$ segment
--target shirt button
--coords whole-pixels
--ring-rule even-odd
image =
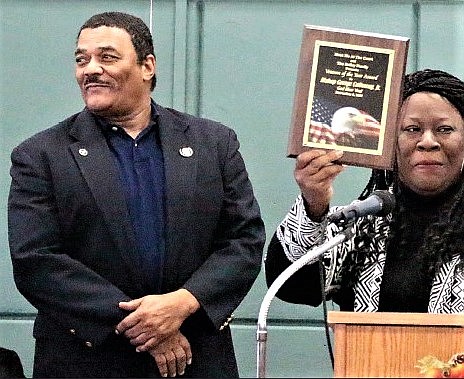
[[[93,347],[92,343],[90,341],[86,341],[85,344],[86,347],[91,348]]]
[[[69,330],[70,334],[75,335],[76,334],[76,330],[75,329],[71,329]]]
[[[117,131],[119,129],[117,127],[113,126],[112,129],[113,131]]]

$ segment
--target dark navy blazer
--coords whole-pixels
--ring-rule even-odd
[[[9,240],[16,285],[21,293],[38,311],[34,329],[37,345],[35,365],[61,354],[58,343],[78,360],[81,348],[89,362],[93,351],[103,368],[103,352],[118,348],[126,358],[131,348],[123,337],[114,338],[114,326],[127,315],[118,308],[118,302],[148,295],[147,284],[143,282],[143,268],[136,255],[134,237],[116,165],[103,134],[87,109],[22,142],[12,151],[11,186],[8,203]],[[166,254],[162,286],[163,293],[186,287],[199,301],[202,309],[185,321],[182,330],[192,344],[193,352],[192,376],[232,375],[236,369],[229,327],[232,313],[250,289],[260,270],[265,234],[260,212],[240,153],[236,134],[222,124],[158,106],[160,137],[164,158],[166,182]],[[120,373],[116,367],[114,372],[102,372],[102,376],[145,376],[143,371]],[[153,359],[146,353],[134,353],[139,361],[143,355],[151,365]],[[72,372],[71,362],[64,369]],[[86,376],[81,368],[78,376]]]

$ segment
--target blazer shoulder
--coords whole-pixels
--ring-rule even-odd
[[[171,108],[165,108],[158,106],[161,116],[166,116],[172,118],[174,122],[183,123],[192,128],[197,129],[204,132],[224,133],[229,134],[230,132],[234,133],[233,129],[219,121],[203,117],[197,116]]]

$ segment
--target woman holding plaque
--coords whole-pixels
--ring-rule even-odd
[[[276,295],[284,301],[318,306],[324,297],[337,303],[342,311],[455,313],[464,311],[464,182],[463,177],[464,147],[464,82],[446,72],[426,69],[405,76],[402,105],[399,116],[395,166],[393,171],[373,170],[369,182],[358,199],[370,198],[373,192],[391,194],[396,199],[386,215],[373,214],[361,215],[345,223],[340,222],[340,207],[329,207],[333,192],[332,182],[344,167],[336,162],[342,155],[341,151],[320,149],[304,152],[297,157],[294,175],[301,192],[293,206],[277,229],[269,245],[265,261],[266,280],[269,285],[293,262],[312,249],[346,229],[353,233],[348,239],[322,254],[318,262],[306,265],[289,278]],[[321,278],[325,288],[321,292]]]

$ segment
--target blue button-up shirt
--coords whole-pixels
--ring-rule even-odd
[[[134,139],[126,133],[124,129],[107,123],[103,120],[99,120],[102,127],[108,143],[117,163],[130,217],[133,227],[140,259],[145,275],[144,280],[149,291],[155,293],[159,293],[161,283],[165,249],[165,212],[164,207],[165,187],[164,164],[163,156],[159,138],[159,131],[157,121],[158,116],[155,105],[152,103],[152,115],[149,125]]]

